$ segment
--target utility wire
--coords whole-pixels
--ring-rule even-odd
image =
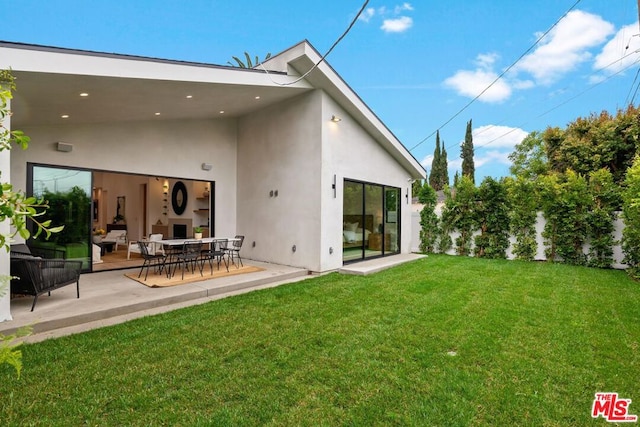
[[[483,95],[521,60],[538,45],[541,41],[551,30],[557,26],[559,22],[567,16],[582,0],[577,0],[549,29],[545,32],[522,54],[491,83],[481,92],[464,106],[456,113],[437,129],[430,134],[411,148],[409,150],[410,152],[425,142],[435,134],[435,133],[443,128],[452,121]]]
[[[612,78],[628,70],[640,62],[640,58],[634,62],[601,80],[593,84],[577,94],[571,97],[540,114],[536,118],[542,117],[581,96],[592,89],[606,82]],[[594,71],[589,75],[592,76],[603,71],[630,56],[635,54],[640,53],[640,49],[629,53],[622,57],[617,59],[605,66]],[[527,122],[525,122],[497,137],[481,145],[475,146],[475,148],[479,148],[484,147],[500,139],[525,126]],[[495,126],[492,125],[483,130],[483,132]],[[452,148],[456,146],[455,144],[445,148]],[[636,87],[636,94],[638,91],[638,87]]]
[[[310,73],[318,67],[332,51],[344,38],[350,31],[355,24],[362,13],[365,9],[369,2],[369,0],[366,0],[356,15],[347,28],[342,34],[332,45],[326,53],[322,56],[318,62],[311,67],[312,68],[294,81],[282,83],[274,81],[268,71],[261,62],[262,68],[267,74],[270,78],[272,83],[281,86],[287,86],[295,84],[307,77]]]
[[[638,69],[635,76],[630,88],[629,93],[628,93],[626,98],[625,99],[625,105],[628,105],[629,103],[629,98],[638,78],[638,76],[640,73],[640,68],[638,68]],[[637,93],[637,89],[636,87],[636,91]]]

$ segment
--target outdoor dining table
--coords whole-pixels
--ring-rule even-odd
[[[211,244],[222,240],[226,240],[230,243],[240,240],[236,238],[208,237],[204,237],[199,239],[191,238],[169,239],[158,240],[156,242],[163,245],[167,258],[165,262],[165,266],[168,267],[167,272],[167,276],[171,276],[171,271],[170,267],[173,261],[172,257],[181,252],[182,248],[186,242],[199,242],[203,244]]]
[[[214,243],[214,242],[222,240],[226,240],[231,243],[232,242],[240,240],[236,238],[208,237],[204,237],[199,239],[191,238],[169,239],[158,240],[157,242],[165,246],[169,246],[174,247],[183,246],[185,242],[192,242],[197,241],[206,244]]]

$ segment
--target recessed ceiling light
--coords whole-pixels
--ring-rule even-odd
[[[80,93],[79,96],[82,97],[88,97],[89,95],[88,93],[84,92],[82,93]]]
[[[61,115],[61,118],[66,119],[70,117],[68,114],[63,114],[65,115]]]
[[[218,113],[223,114],[226,112],[223,110],[222,110]]]
[[[262,97],[259,96],[255,96],[255,99],[258,100]]]
[[[194,97],[191,95],[187,95],[186,97],[187,99],[191,99]]]
[[[156,116],[158,116],[162,114],[160,112],[156,112],[155,115]]]

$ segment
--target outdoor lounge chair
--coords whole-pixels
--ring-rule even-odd
[[[44,259],[30,255],[25,249],[20,249],[22,252],[12,252],[10,264],[11,280],[11,293],[16,294],[34,295],[34,299],[31,309],[33,312],[39,295],[46,292],[50,295],[51,291],[67,285],[76,284],[77,292],[77,298],[79,298],[79,280],[82,267],[82,261],[58,259]]]
[[[114,244],[114,251],[118,251],[118,245],[127,246],[127,230],[110,230],[105,236],[102,240],[102,243],[110,243]]]

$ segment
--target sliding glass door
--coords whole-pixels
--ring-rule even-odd
[[[399,188],[349,180],[345,180],[344,185],[343,214],[343,261],[348,262],[378,257],[399,252],[400,226],[399,222],[400,196]]]
[[[92,177],[90,171],[85,170],[34,165],[29,164],[28,171],[28,193],[45,200],[49,206],[44,215],[35,218],[40,222],[51,220],[51,226],[64,226],[62,232],[52,234],[48,241],[43,233],[29,244],[33,254],[48,258],[61,258],[79,260],[83,261],[83,270],[87,271],[91,270],[91,255]]]

